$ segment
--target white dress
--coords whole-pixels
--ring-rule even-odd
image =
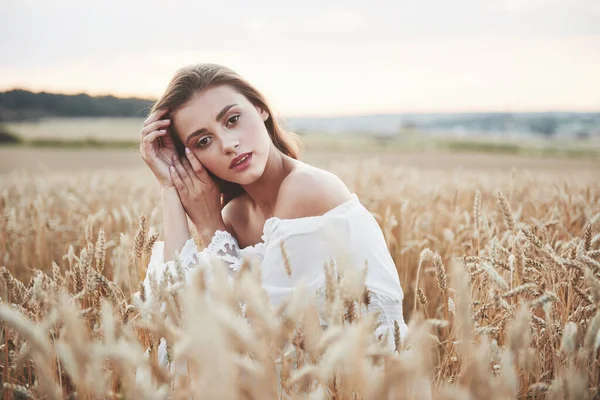
[[[325,282],[324,263],[336,257],[336,249],[341,249],[349,256],[343,261],[355,263],[357,268],[364,268],[366,261],[368,268],[365,283],[371,295],[368,312],[380,311],[380,324],[375,335],[388,333],[388,344],[393,348],[394,320],[399,324],[401,337],[405,336],[407,329],[403,316],[402,305],[403,294],[395,264],[389,252],[382,232],[374,217],[360,202],[356,194],[352,194],[352,198],[320,216],[290,219],[270,218],[264,224],[262,242],[240,249],[235,238],[226,231],[217,231],[208,247],[202,251],[198,250],[192,237],[187,241],[181,251],[179,257],[186,276],[196,267],[199,258],[205,256],[218,257],[228,263],[230,274],[235,274],[246,257],[257,257],[261,267],[262,284],[274,306],[284,299],[302,282],[305,288],[322,294]],[[174,260],[164,263],[164,242],[156,242],[153,248],[144,285],[146,293],[151,296],[151,290],[148,278],[152,274],[159,283],[166,268],[170,269],[171,274],[176,275]],[[167,360],[165,342],[161,341],[158,353],[159,362],[165,366]],[[291,276],[286,270],[281,249],[282,240],[291,269]]]

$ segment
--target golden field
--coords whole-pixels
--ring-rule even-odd
[[[430,380],[434,399],[587,399],[598,395],[600,331],[600,185],[597,161],[468,154],[391,154],[375,151],[358,154],[312,151],[305,159],[338,174],[378,220],[395,261],[405,295],[403,307],[410,335],[395,342],[396,352],[386,351],[372,334],[374,323],[364,312],[367,301],[360,276],[341,270],[339,282],[328,265],[327,303],[319,304],[300,291],[283,307],[273,310],[261,295],[259,266],[248,265],[230,285],[216,267],[211,280],[204,265],[187,285],[177,276],[166,277],[170,285],[155,285],[160,295],[144,303],[136,295],[154,241],[160,238],[162,219],[159,188],[134,151],[16,149],[2,149],[0,176],[0,259],[3,265],[0,289],[0,361],[4,398],[206,398],[417,399],[423,396],[420,385]],[[186,366],[185,371],[160,369],[155,353],[160,337],[167,338],[171,363]],[[330,325],[325,332],[318,327],[319,313]],[[136,380],[136,370],[152,378]],[[246,305],[243,319],[239,303]]]

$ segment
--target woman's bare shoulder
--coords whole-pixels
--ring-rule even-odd
[[[248,216],[247,212],[250,203],[250,199],[247,193],[243,193],[231,200],[223,207],[222,212],[223,221],[227,229],[231,232],[235,233],[235,226],[234,221],[238,224],[242,221]]]
[[[275,216],[284,219],[289,219],[323,215],[323,214],[343,203],[351,198],[351,193],[341,179],[332,173],[306,164],[301,164],[292,171],[284,180],[279,188],[277,203],[275,209]]]

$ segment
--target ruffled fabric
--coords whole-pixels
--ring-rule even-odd
[[[263,285],[272,292],[271,300],[277,304],[302,281],[306,286],[316,288],[324,282],[323,265],[333,259],[343,263],[348,267],[361,269],[367,266],[366,285],[370,291],[384,298],[402,303],[403,295],[396,267],[387,247],[383,234],[377,222],[370,212],[361,203],[354,193],[351,199],[320,216],[291,219],[270,218],[265,223],[263,237],[267,237],[262,267]],[[283,267],[286,262],[286,257],[292,273],[290,275]]]
[[[286,219],[274,217],[267,219],[263,228],[262,242],[241,249],[236,239],[226,231],[217,231],[206,249],[199,251],[191,237],[185,244],[178,258],[179,262],[171,261],[164,263],[164,242],[158,242],[154,245],[145,282],[147,296],[151,296],[150,276],[154,277],[159,284],[168,274],[184,276],[186,280],[193,269],[214,257],[223,261],[229,268],[230,276],[238,272],[244,260],[251,258],[257,261],[261,269],[262,285],[274,306],[279,304],[301,285],[305,288],[319,294],[325,285],[324,264],[332,261],[349,267],[361,269],[367,266],[366,285],[371,294],[371,303],[368,308],[368,312],[379,312],[379,320],[381,324],[375,334],[387,334],[389,347],[393,349],[394,322],[399,323],[401,338],[406,334],[407,328],[403,316],[402,304],[403,294],[395,264],[388,250],[382,231],[373,216],[360,202],[355,193],[350,199],[320,216]],[[161,364],[167,361],[165,344],[161,341],[158,351]]]

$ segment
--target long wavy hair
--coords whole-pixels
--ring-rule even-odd
[[[265,123],[266,128],[271,139],[276,148],[284,154],[295,159],[299,159],[299,139],[297,135],[284,129],[276,119],[271,108],[263,95],[247,81],[234,71],[224,66],[216,64],[205,63],[186,66],[176,71],[163,95],[153,105],[149,113],[150,114],[160,109],[169,109],[167,116],[171,117],[174,112],[191,100],[196,93],[217,86],[228,85],[244,96],[255,106],[267,112],[269,116]],[[244,192],[241,185],[223,180],[209,172],[220,189],[222,206]],[[180,157],[184,157],[185,147],[179,138],[172,124],[169,130],[175,144],[176,150]]]

